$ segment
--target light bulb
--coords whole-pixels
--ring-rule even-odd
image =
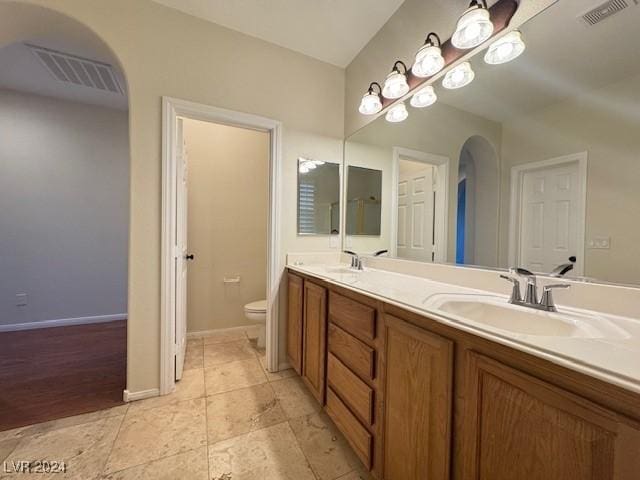
[[[388,110],[385,117],[388,122],[394,123],[401,122],[408,117],[408,112],[404,103],[405,102],[400,102],[392,107]]]
[[[373,92],[374,91],[370,90],[363,96],[359,109],[359,112],[364,115],[372,115],[377,113],[382,110],[382,103],[378,94]]]
[[[312,161],[308,161],[305,163],[305,167],[309,170],[312,170],[316,168],[318,166]]]
[[[462,49],[469,49],[478,46],[491,37],[494,27],[490,19],[490,14],[488,10],[474,0],[469,8],[463,14],[458,21],[456,28],[451,40],[452,44],[457,48]]]
[[[300,165],[299,170],[300,173],[305,174],[309,172],[309,169],[304,165]]]
[[[427,43],[416,54],[415,61],[411,71],[415,76],[423,78],[431,76],[436,74],[444,67],[445,63],[440,47]]]
[[[467,61],[458,65],[447,73],[442,83],[443,87],[450,89],[455,89],[463,87],[467,85],[473,81],[475,74],[472,69],[470,64]]]
[[[382,92],[383,96],[389,99],[397,99],[409,92],[409,86],[407,82],[406,75],[398,70],[394,69],[386,78]]]
[[[435,103],[437,99],[437,96],[434,89],[431,85],[427,85],[414,94],[410,101],[411,106],[418,108],[423,108],[431,105]]]
[[[509,33],[492,43],[489,47],[484,58],[485,62],[493,65],[506,63],[516,58],[522,54],[526,48],[520,32],[516,30]]]

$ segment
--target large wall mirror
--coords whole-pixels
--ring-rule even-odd
[[[298,191],[297,214],[298,235],[338,235],[340,231],[340,168],[339,164],[304,158],[300,157],[298,161]]]
[[[539,273],[549,273],[560,264],[573,263],[572,276],[623,284],[640,284],[640,63],[640,6],[633,4],[591,26],[581,19],[586,7],[583,0],[561,0],[520,28],[527,49],[516,60],[500,65],[487,65],[482,51],[469,60],[476,74],[473,83],[456,90],[446,90],[439,81],[433,85],[438,96],[437,103],[422,109],[408,107],[409,117],[401,123],[388,123],[383,115],[347,139],[345,146],[345,164],[382,171],[381,234],[353,247],[363,253],[387,248],[393,256],[429,262],[441,262],[496,268],[520,266]]]

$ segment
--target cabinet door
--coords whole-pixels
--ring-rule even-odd
[[[640,469],[640,426],[580,397],[474,352],[467,352],[465,366],[465,407],[462,425],[464,445],[460,459],[464,462],[462,479],[504,480],[522,479],[533,480],[637,480]]]
[[[383,479],[388,480],[444,480],[449,478],[452,392],[453,346],[451,341],[388,315],[385,318],[385,357],[384,450]]]
[[[326,330],[327,294],[326,289],[305,280],[304,285],[303,344],[303,354],[302,375],[305,382],[313,394],[320,403],[324,405],[325,389],[326,338]]]
[[[288,307],[287,330],[287,355],[292,366],[298,374],[302,374],[302,345],[303,341],[302,334],[303,300],[303,278],[288,273]]]

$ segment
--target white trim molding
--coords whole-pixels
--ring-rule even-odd
[[[397,225],[399,164],[401,158],[432,165],[436,168],[436,190],[442,194],[437,195],[435,209],[436,213],[435,224],[436,246],[434,263],[446,263],[448,251],[449,206],[449,167],[450,161],[448,157],[395,146],[391,149],[393,153],[392,166],[391,205],[391,235],[390,256],[397,257]]]
[[[242,332],[246,333],[247,331],[256,327],[260,326],[260,324],[256,323],[254,324],[249,324],[244,326],[230,327],[226,328],[205,330],[188,332],[187,334],[187,338],[202,338],[219,334],[226,334],[231,333]]]
[[[577,153],[541,161],[517,165],[511,168],[511,185],[508,248],[508,265],[514,267],[519,265],[519,246],[520,214],[523,176],[525,172],[574,163],[578,164],[578,185],[580,190],[578,194],[579,203],[578,207],[577,242],[576,262],[573,273],[578,276],[584,276],[585,259],[587,183],[588,167],[588,151]]]
[[[280,282],[284,268],[283,256],[280,251],[281,204],[282,124],[275,120],[250,114],[223,109],[169,97],[162,97],[162,222],[161,297],[160,394],[164,395],[173,391],[175,387],[174,367],[175,321],[175,288],[172,271],[177,220],[176,195],[177,162],[175,156],[177,137],[177,119],[180,117],[268,132],[270,136],[269,197],[267,283],[266,359],[268,371],[278,371],[278,318],[278,300]]]
[[[130,402],[155,397],[160,395],[160,391],[157,387],[153,389],[143,390],[141,391],[131,392],[125,389],[123,392],[123,402]]]
[[[95,316],[79,317],[60,319],[47,320],[30,322],[15,324],[0,325],[0,332],[20,331],[27,330],[48,328],[90,324],[104,323],[108,322],[126,320],[129,316],[125,313],[120,314],[115,314]]]

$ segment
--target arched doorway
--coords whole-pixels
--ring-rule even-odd
[[[460,151],[458,174],[458,197],[456,219],[456,263],[496,267],[498,260],[498,217],[500,196],[499,171],[499,160],[495,150],[488,140],[481,136],[475,135],[466,140]]]
[[[93,31],[73,19],[45,8],[14,2],[0,3],[0,129],[5,139],[0,146],[0,204],[10,206],[0,211],[0,230],[7,233],[0,242],[0,296],[5,299],[0,308],[0,384],[0,430],[121,405],[126,382],[126,344],[129,213],[129,144],[127,83],[123,71],[111,50]]]

